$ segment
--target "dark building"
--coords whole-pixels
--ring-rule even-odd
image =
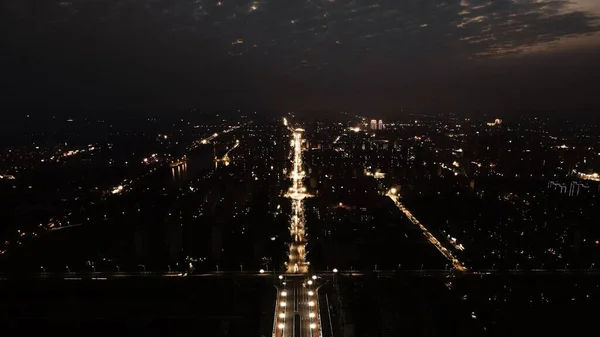
[[[173,223],[168,223],[167,225],[165,238],[166,237],[167,252],[170,260],[176,260],[181,257],[182,247],[183,226],[181,224]]]
[[[148,255],[149,237],[148,228],[141,225],[136,227],[134,234],[135,259],[140,260],[144,260]]]
[[[212,225],[211,236],[212,240],[211,241],[211,254],[213,258],[217,260],[221,258],[223,242],[223,225],[218,223],[216,223]]]

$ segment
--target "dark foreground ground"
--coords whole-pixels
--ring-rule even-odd
[[[591,274],[579,275],[474,275],[449,277],[400,274],[389,278],[370,276],[326,276],[320,279],[319,302],[324,337],[339,336],[499,336],[583,336],[594,330],[597,310],[600,303],[600,277]],[[33,335],[64,336],[270,336],[272,331],[275,290],[272,279],[261,277],[232,277],[196,278],[177,277],[173,278],[139,278],[99,280],[0,280],[0,336],[29,336]]]
[[[453,278],[437,277],[400,276],[392,278],[338,278],[337,283],[323,289],[326,294],[332,322],[339,322],[345,336],[477,336],[509,337],[514,336],[555,336],[560,335],[583,336],[595,329],[595,316],[600,303],[600,278],[595,275],[478,275],[458,276]]]
[[[0,281],[0,292],[2,296],[0,303],[0,336],[32,336],[41,334],[55,336],[250,336],[270,335],[272,330],[275,290],[270,281],[241,279],[237,281],[230,279],[204,280],[179,278],[160,280],[137,279],[96,281]]]

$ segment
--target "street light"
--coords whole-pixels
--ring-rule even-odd
[[[308,294],[309,296],[313,296],[314,294],[314,292],[313,291],[309,291]]]
[[[284,329],[285,325],[282,323],[281,323],[277,326],[281,329]]]
[[[315,276],[314,274],[312,277],[313,280],[316,280],[317,278],[316,274]]]
[[[279,318],[283,318],[281,319],[285,318],[285,313],[280,313],[279,316]]]
[[[337,273],[338,271],[337,267],[336,269],[335,267],[333,270],[333,273]]]
[[[283,279],[283,276],[281,275],[280,274],[278,278],[281,280]]]
[[[281,303],[280,301],[280,305],[283,307],[286,307],[286,302],[282,301]]]
[[[397,189],[395,188],[391,188],[390,191],[390,193],[395,195],[397,193]]]
[[[312,285],[313,283],[312,279],[311,281],[310,279],[307,283],[308,285]]]
[[[265,270],[264,269],[260,269],[259,272],[260,274],[264,274]]]
[[[308,305],[311,307],[313,307],[315,303],[313,302],[315,301],[309,301]]]
[[[316,328],[316,324],[315,323],[311,323],[310,326],[311,329],[315,329]]]
[[[310,314],[309,312],[309,317],[312,318],[316,317],[315,316],[315,313],[311,312]]]
[[[287,296],[287,292],[286,291],[282,291],[281,294],[282,297],[286,297]]]

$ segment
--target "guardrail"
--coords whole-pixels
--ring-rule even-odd
[[[152,272],[48,272],[24,274],[16,273],[0,273],[0,280],[17,279],[80,279],[84,280],[95,279],[144,278],[187,277],[194,277],[198,278],[207,277],[263,277],[261,278],[273,277],[273,273],[241,272],[212,272],[191,274],[172,272]],[[594,268],[582,268],[578,269],[482,269],[470,270],[462,272],[454,270],[440,269],[412,269],[390,270],[341,270],[335,273],[331,271],[315,271],[314,274],[326,277],[330,277],[336,274],[342,276],[356,277],[367,276],[380,276],[382,277],[406,274],[412,274],[422,276],[449,275],[474,275],[533,274],[600,274],[600,269]],[[297,274],[288,274],[283,272],[279,273],[288,277],[300,277],[303,275]]]
[[[272,337],[276,337],[277,321],[278,314],[277,309],[279,306],[279,289],[275,286],[273,287],[275,287],[277,291],[275,304],[274,313],[273,328],[272,333]]]
[[[321,315],[320,305],[319,296],[319,288],[320,288],[319,286],[316,290],[316,296],[317,312],[319,324],[319,336],[322,337],[323,337],[323,333]]]

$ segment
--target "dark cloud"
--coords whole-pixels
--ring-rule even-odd
[[[61,1],[5,0],[2,5],[0,33],[6,52],[0,59],[5,75],[4,86],[15,102],[38,101],[40,106],[55,105],[137,106],[190,106],[208,103],[214,106],[229,107],[246,104],[287,108],[292,104],[305,106],[339,108],[343,106],[390,109],[400,104],[420,108],[516,106],[505,102],[516,91],[534,93],[544,86],[533,80],[524,88],[519,75],[541,76],[557,66],[553,61],[531,64],[528,69],[518,65],[529,62],[523,59],[507,62],[504,58],[533,54],[572,39],[590,36],[599,32],[598,17],[592,13],[573,9],[569,2],[560,0],[429,1],[421,0],[356,0],[352,1],[330,0],[277,1],[203,0],[65,0]],[[523,99],[523,105],[546,104],[532,93]],[[570,82],[589,88],[589,77],[583,76]],[[578,104],[591,104],[580,94],[572,94]],[[593,62],[586,59],[587,64],[577,70],[585,74]],[[555,58],[560,65],[571,64],[563,58]],[[564,69],[558,69],[555,76],[560,78]],[[548,61],[555,54],[545,51]],[[520,81],[517,87],[510,81]]]

